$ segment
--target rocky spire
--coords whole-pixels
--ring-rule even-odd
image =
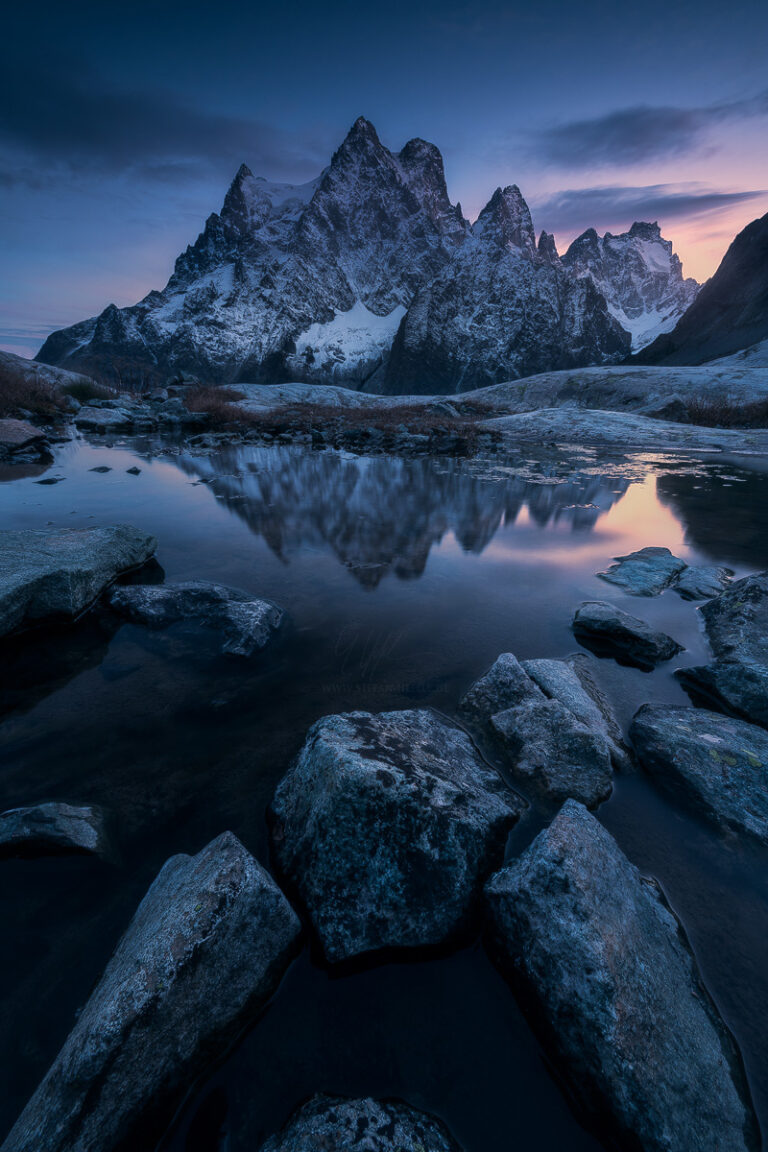
[[[559,263],[560,259],[557,250],[554,235],[542,230],[538,241],[537,252],[540,259],[548,263],[553,264]]]
[[[497,188],[487,206],[483,209],[473,227],[473,232],[484,241],[488,241],[508,249],[516,249],[532,259],[536,256],[536,241],[530,211],[519,189],[515,184],[502,189]]]

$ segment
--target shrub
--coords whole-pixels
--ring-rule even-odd
[[[87,404],[94,400],[113,398],[116,394],[115,390],[86,377],[61,386],[61,392],[72,397],[82,404]]]
[[[768,398],[745,404],[735,404],[723,397],[712,400],[691,400],[686,407],[690,423],[706,427],[735,428],[757,428],[768,427]]]
[[[14,417],[25,411],[37,416],[50,418],[61,412],[64,406],[63,399],[55,386],[34,368],[18,368],[0,362],[0,417]]]

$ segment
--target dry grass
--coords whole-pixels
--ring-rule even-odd
[[[0,363],[0,418],[12,417],[30,413],[37,417],[52,418],[60,414],[64,407],[63,397],[55,387],[32,369],[17,370]]]
[[[768,428],[768,399],[756,401],[749,404],[734,405],[725,399],[712,400],[714,401],[696,400],[690,401],[687,406],[688,418],[692,424],[707,427],[730,428]]]

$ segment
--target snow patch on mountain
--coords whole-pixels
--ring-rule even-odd
[[[386,315],[377,315],[358,299],[350,310],[337,312],[332,320],[326,323],[313,323],[296,339],[296,352],[288,356],[286,362],[289,371],[302,375],[309,366],[329,380],[369,374],[379,366],[388,352],[406,309],[404,305],[399,305]]]

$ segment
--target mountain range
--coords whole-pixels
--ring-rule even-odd
[[[178,259],[168,284],[127,309],[110,304],[100,315],[51,334],[38,354],[38,361],[101,376],[156,381],[183,372],[213,383],[304,381],[341,384],[385,394],[456,392],[544,371],[620,361],[673,327],[695,298],[699,285],[683,276],[680,261],[656,224],[637,222],[622,236],[585,231],[560,258],[552,236],[543,231],[537,240],[528,206],[516,185],[497,189],[473,225],[448,196],[441,153],[434,145],[415,138],[396,154],[384,147],[369,121],[359,118],[319,178],[301,185],[273,183],[240,166],[219,213],[210,215],[200,236]]]

